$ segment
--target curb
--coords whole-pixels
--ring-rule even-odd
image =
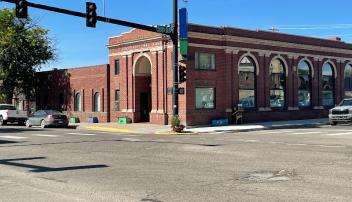
[[[107,127],[91,126],[86,126],[88,127],[83,127],[80,129],[85,129],[89,130],[100,131],[115,132],[129,134],[142,134],[142,133],[137,131],[125,129],[111,128]]]
[[[194,135],[199,133],[195,132],[188,132],[180,133],[169,131],[160,131],[153,133],[156,135],[180,135],[178,136],[187,135]]]

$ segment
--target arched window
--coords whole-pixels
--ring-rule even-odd
[[[75,106],[75,111],[80,112],[82,111],[81,98],[80,92],[79,94],[78,92],[75,96],[75,103],[74,108]]]
[[[306,107],[311,106],[311,81],[312,75],[311,68],[308,62],[304,60],[300,62],[298,66],[298,79],[299,77],[298,84],[298,106],[301,107]]]
[[[352,98],[352,65],[350,64],[345,67],[344,76],[344,86],[345,94],[345,98]]]
[[[325,106],[333,106],[334,104],[334,97],[335,81],[335,77],[334,75],[335,73],[331,64],[329,63],[325,63],[322,69],[322,79],[323,83],[322,84],[323,94],[322,105]]]
[[[286,79],[286,75],[285,68],[283,63],[280,59],[276,59],[271,62],[270,67],[271,86],[270,89],[270,106],[274,108],[283,108],[285,105],[285,95]]]
[[[256,95],[255,91],[256,81],[256,67],[254,62],[252,58],[251,58],[247,56],[240,61],[239,68],[239,104],[240,104],[245,108],[252,108],[256,107]]]
[[[100,102],[100,94],[99,93],[95,93],[94,98],[94,106],[93,104],[94,108],[94,112],[100,112],[101,108],[100,105],[101,107]]]

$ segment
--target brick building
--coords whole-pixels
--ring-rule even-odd
[[[180,63],[187,68],[187,81],[180,86],[186,89],[185,95],[180,95],[180,117],[186,125],[207,124],[213,119],[225,117],[230,118],[234,108],[240,106],[245,109],[244,120],[248,122],[326,117],[329,109],[344,98],[352,96],[352,45],[342,42],[339,38],[329,39],[322,39],[264,31],[254,31],[225,27],[212,27],[200,25],[189,24],[189,53],[188,60]],[[172,115],[172,96],[167,93],[167,88],[172,86],[172,44],[170,39],[163,35],[139,30],[134,30],[119,36],[111,37],[107,46],[109,50],[109,65],[81,68],[40,73],[40,82],[47,86],[47,82],[57,85],[61,91],[53,90],[58,87],[42,88],[39,94],[40,99],[36,102],[60,106],[63,102],[72,116],[80,116],[83,120],[90,116],[97,116],[102,121],[114,121],[121,116],[128,116],[135,122],[148,122],[162,124],[168,124]],[[97,105],[96,93],[98,93],[100,101]],[[98,107],[100,111],[95,112]]]

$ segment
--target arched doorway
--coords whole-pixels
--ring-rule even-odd
[[[136,118],[141,122],[149,122],[150,120],[151,104],[151,68],[152,66],[151,61],[147,55],[143,55],[139,57],[138,57],[134,66],[135,90],[135,111],[138,118],[138,114],[140,119]]]

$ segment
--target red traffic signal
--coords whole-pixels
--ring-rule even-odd
[[[17,0],[16,3],[16,17],[19,18],[24,18],[24,19],[28,17],[28,4],[26,0]]]
[[[90,2],[86,2],[86,25],[87,27],[91,27],[95,28],[96,26],[97,18],[97,14],[96,12],[97,8],[95,3]]]

